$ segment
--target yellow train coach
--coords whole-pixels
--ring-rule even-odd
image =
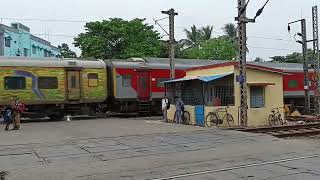
[[[30,59],[3,57],[0,60],[0,106],[5,106],[10,104],[11,97],[15,96],[22,100],[26,105],[28,110],[25,116],[47,116],[53,119],[57,119],[61,118],[67,113],[72,113],[77,110],[82,112],[96,109],[99,103],[106,101],[108,92],[107,87],[107,73],[106,64],[102,61],[97,60],[93,61],[89,60],[59,59],[55,60],[49,59]]]

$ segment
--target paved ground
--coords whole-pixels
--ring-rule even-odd
[[[9,180],[59,179],[102,180],[122,179],[127,180],[137,179],[146,180],[182,179],[191,180],[231,180],[235,179],[258,180],[320,180],[320,142],[316,139],[288,139],[278,139],[271,136],[238,132],[161,123],[150,119],[115,119],[97,119],[67,122],[40,122],[22,124],[22,130],[6,132],[0,129],[0,171],[9,172],[4,177]]]

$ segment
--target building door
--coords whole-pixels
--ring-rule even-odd
[[[80,100],[81,96],[80,76],[80,71],[72,70],[68,71],[67,72],[67,84],[68,100]]]
[[[138,71],[138,74],[137,79],[138,77],[137,86],[137,90],[138,100],[141,101],[149,101],[151,96],[151,91],[150,84],[151,86],[150,79],[150,75],[149,71]]]

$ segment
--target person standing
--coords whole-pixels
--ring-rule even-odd
[[[11,107],[5,107],[3,114],[4,122],[6,123],[5,130],[5,131],[9,131],[9,127],[12,122],[12,112]]]
[[[11,104],[11,108],[13,113],[12,117],[13,121],[13,129],[11,130],[19,130],[20,128],[21,115],[22,109],[22,104],[17,97],[12,97]]]
[[[175,119],[176,117],[176,122],[177,124],[181,124],[182,122],[182,117],[184,109],[184,104],[182,100],[177,96],[175,97],[176,101],[176,115]]]
[[[167,122],[167,111],[169,108],[169,104],[170,106],[169,101],[166,97],[165,95],[162,100],[162,107],[163,121],[166,122]]]

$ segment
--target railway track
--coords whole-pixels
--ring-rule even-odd
[[[237,130],[239,131],[255,133],[262,133],[271,135],[277,137],[282,138],[289,137],[306,136],[319,135],[320,133],[320,123],[309,123],[311,124],[293,125],[288,125],[273,127],[250,128],[240,129]]]

